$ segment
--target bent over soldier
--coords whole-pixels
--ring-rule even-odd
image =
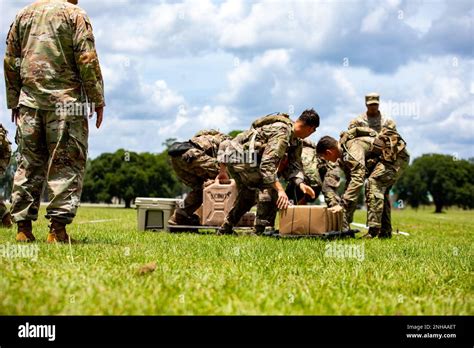
[[[367,186],[366,197],[368,213],[367,222],[369,229],[368,237],[391,237],[391,226],[383,225],[387,222],[381,218],[384,208],[384,194],[387,188],[394,184],[409,161],[409,155],[406,149],[406,144],[402,137],[395,131],[387,129],[378,134],[373,129],[362,127],[357,127],[342,133],[339,142],[333,138],[328,136],[321,138],[317,145],[317,151],[318,155],[329,161],[338,162],[346,175],[346,187],[343,197],[344,219],[344,229],[349,229],[349,225],[353,220],[353,215],[356,208],[358,195],[367,178]]]
[[[167,222],[171,225],[199,225],[199,217],[194,213],[201,205],[203,201],[203,185],[208,180],[214,180],[217,176],[219,172],[219,166],[217,160],[217,156],[220,144],[230,137],[215,130],[205,130],[198,133],[187,142],[181,143],[174,143],[170,148],[168,153],[171,157],[172,167],[180,180],[192,189],[186,197],[184,201],[184,207],[176,209],[174,213]]]
[[[287,114],[276,114],[264,116],[253,123],[251,129],[240,134],[230,142],[223,144],[219,158],[220,164],[219,180],[228,180],[227,168],[237,184],[238,190],[238,196],[219,231],[222,234],[233,234],[233,228],[244,214],[250,210],[257,200],[257,192],[267,190],[269,204],[276,205],[278,209],[286,209],[288,205],[288,198],[278,178],[278,168],[286,153],[289,157],[289,167],[290,173],[289,178],[295,181],[302,191],[313,196],[315,192],[304,183],[304,176],[301,159],[302,144],[301,140],[311,135],[319,125],[319,115],[312,109],[303,112],[294,123]],[[263,232],[266,222],[256,221],[256,232]],[[264,226],[258,226],[260,222]]]

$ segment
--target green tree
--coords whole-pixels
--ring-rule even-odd
[[[182,192],[182,185],[179,183],[169,162],[166,150],[160,154],[143,153],[139,154],[121,149],[113,153],[106,153],[101,155],[95,159],[88,162],[82,197],[84,201],[111,203],[114,197],[118,198],[121,202],[123,201],[126,207],[130,207],[134,199],[139,196],[150,197],[174,197]]]
[[[470,209],[474,208],[474,163],[466,160],[459,160],[449,155],[435,154],[426,154],[414,160],[412,165],[408,167],[403,175],[397,183],[395,189],[401,199],[414,207],[428,203],[428,195],[431,194],[435,207],[435,212],[438,213],[442,212],[443,208],[455,205],[459,206],[465,209]]]
[[[229,132],[228,135],[232,138],[234,138],[239,134],[243,132],[243,130],[233,130]]]

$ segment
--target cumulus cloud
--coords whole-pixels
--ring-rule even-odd
[[[295,117],[306,108],[313,107],[321,114],[321,126],[313,140],[324,134],[338,135],[351,118],[364,111],[364,96],[366,92],[378,91],[407,141],[414,157],[428,151],[455,153],[462,157],[474,157],[473,126],[474,122],[472,73],[474,69],[472,17],[474,13],[472,0],[430,2],[426,1],[388,0],[375,3],[371,1],[261,1],[229,0],[225,1],[81,0],[80,4],[88,13],[92,22],[105,81],[107,105],[103,130],[91,130],[91,156],[120,147],[138,151],[160,151],[166,138],[186,139],[202,128],[218,128],[224,131],[247,128],[255,117],[277,111],[286,111]],[[16,12],[31,1],[3,1],[1,35],[5,37]],[[10,132],[14,132],[3,98],[0,104],[3,124],[7,123]],[[4,93],[4,85],[0,84],[0,93]]]

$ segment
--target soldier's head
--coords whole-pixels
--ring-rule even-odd
[[[328,161],[335,162],[341,157],[341,151],[339,147],[339,144],[337,140],[329,136],[325,136],[321,138],[316,146],[316,150],[317,156],[322,158]]]
[[[66,0],[70,3],[76,5],[78,4],[78,0]]]
[[[294,132],[297,137],[303,139],[309,136],[316,131],[316,128],[319,127],[320,121],[319,116],[314,109],[307,109],[302,113],[296,121],[294,125]]]
[[[367,112],[368,116],[373,116],[378,115],[379,111],[379,107],[380,97],[378,93],[370,93],[365,96],[365,101],[367,108]]]

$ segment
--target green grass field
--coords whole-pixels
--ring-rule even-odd
[[[48,245],[44,242],[47,232],[47,221],[42,217],[34,225],[37,241],[27,247],[38,249],[37,260],[12,256],[11,248],[17,248],[14,239],[15,230],[0,229],[0,315],[150,315],[213,314],[236,315],[266,314],[325,315],[473,315],[472,249],[474,225],[474,212],[453,210],[443,214],[434,214],[432,209],[396,211],[392,212],[395,228],[412,233],[409,237],[397,235],[391,240],[374,240],[352,239],[329,241],[311,239],[283,240],[266,237],[155,233],[136,231],[136,211],[131,209],[82,207],[70,231],[74,237],[84,242],[78,245]],[[356,258],[346,254],[327,255],[327,250],[350,250],[355,247],[363,257]],[[156,261],[156,271],[144,274],[138,272],[141,266]],[[357,211],[356,222],[365,222],[365,212]]]

